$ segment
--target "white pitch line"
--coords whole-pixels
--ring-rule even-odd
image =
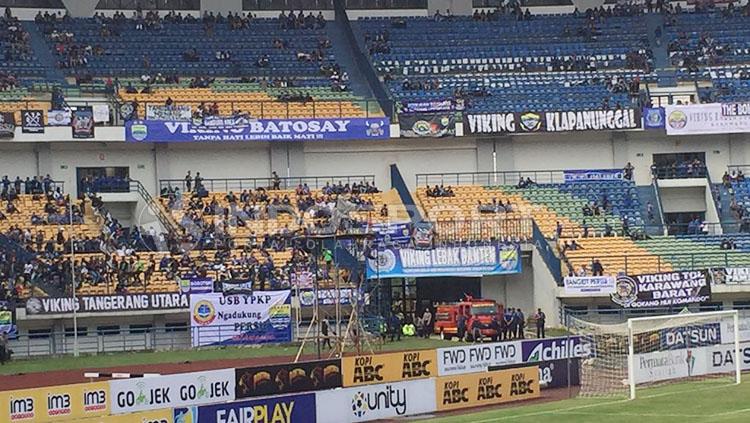
[[[608,412],[606,416],[619,416],[642,417],[664,417],[695,418],[704,418],[709,417],[703,414],[690,414],[668,413],[646,413],[624,412],[620,412],[614,413]],[[602,417],[602,415],[598,413],[593,412],[573,411],[557,411],[561,414],[571,415],[594,416]]]

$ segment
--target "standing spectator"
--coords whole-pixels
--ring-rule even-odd
[[[516,310],[517,327],[517,331],[516,338],[518,339],[522,339],[526,336],[524,335],[525,323],[525,317],[521,309],[520,308]]]
[[[561,221],[557,221],[556,224],[556,238],[559,239],[560,239],[563,231],[563,225],[559,222]]]
[[[546,316],[544,312],[539,307],[536,314],[535,314],[537,338],[545,338],[545,326]]]
[[[191,192],[192,190],[192,179],[191,172],[189,169],[185,177],[185,181],[186,191],[184,192]]]
[[[463,341],[465,335],[466,329],[466,317],[463,313],[458,315],[457,320],[457,334],[459,341]]]
[[[390,339],[392,343],[394,340],[394,338],[399,341],[401,340],[401,336],[402,330],[401,325],[401,321],[397,313],[392,313],[390,321]]]
[[[603,276],[604,269],[599,260],[595,258],[595,259],[592,260],[591,266],[592,276]]]
[[[432,332],[432,315],[429,309],[430,308],[425,308],[425,310],[422,317],[422,321],[424,328],[424,338],[429,338]]]
[[[511,338],[510,334],[512,323],[512,308],[507,308],[504,310],[503,321],[503,328],[504,340],[510,340]]]
[[[321,333],[323,337],[322,346],[323,348],[327,345],[329,349],[332,349],[329,336],[329,326],[328,322],[326,318],[324,318],[321,322]]]
[[[9,345],[8,340],[8,336],[7,332],[3,332],[0,336],[0,365],[4,365],[6,361],[10,361],[11,351],[8,346]]]
[[[276,171],[273,171],[272,174],[272,189],[275,190],[279,190],[280,188],[280,179]]]
[[[653,224],[655,220],[654,209],[654,207],[651,201],[647,201],[647,215],[649,222]]]

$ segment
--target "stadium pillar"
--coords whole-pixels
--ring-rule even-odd
[[[200,3],[201,14],[207,11],[216,14],[221,13],[224,17],[230,12],[242,12],[242,0],[201,0]]]
[[[471,1],[461,0],[428,0],[428,10],[429,16],[433,16],[437,10],[442,14],[445,14],[446,10],[450,10],[452,15],[459,16],[471,16],[473,12]]]
[[[98,0],[62,0],[65,7],[71,17],[76,18],[83,17],[81,18],[93,17],[94,13]]]

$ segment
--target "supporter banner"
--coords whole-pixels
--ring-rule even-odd
[[[237,399],[244,398],[271,395],[275,395],[336,388],[342,387],[341,360],[337,359],[251,367],[235,369],[235,375],[236,387],[235,391]]]
[[[523,341],[521,350],[522,354],[521,359],[522,363],[531,363],[572,358],[588,358],[594,356],[594,346],[579,336],[571,336],[567,337],[551,338],[529,340]]]
[[[107,382],[98,382],[96,383],[87,383],[0,392],[0,421],[9,423],[18,422],[46,422],[78,420],[90,417],[97,417],[106,415],[110,413],[109,400],[109,390]]]
[[[170,106],[162,105],[146,104],[146,119],[149,120],[174,121],[190,121],[192,118],[192,110],[190,105],[174,105]]]
[[[371,229],[375,235],[375,242],[379,245],[390,245],[395,244],[402,245],[406,245],[411,241],[410,224],[408,223],[381,223],[379,224],[372,224]]]
[[[453,111],[460,111],[465,109],[465,103],[463,99],[452,100],[451,98],[446,100],[420,101],[403,101],[397,104],[399,108],[399,113],[411,113],[430,112]]]
[[[316,398],[314,394],[305,394],[278,396],[267,398],[231,402],[223,404],[174,408],[174,423],[309,423],[316,423]]]
[[[318,289],[317,293],[318,303],[320,305],[335,305],[338,299],[340,304],[344,305],[351,304],[354,298],[354,293],[352,289],[348,288],[339,289],[338,295],[336,289]],[[305,290],[300,290],[298,297],[300,305],[304,307],[313,306],[315,302],[315,291],[307,289]]]
[[[15,309],[13,305],[9,302],[4,300],[0,300],[0,334],[7,333],[10,335],[14,335],[16,332],[16,328],[14,322],[14,313]]]
[[[199,294],[212,293],[214,290],[214,282],[212,278],[207,277],[203,278],[195,277],[189,277],[187,278],[177,278],[177,280],[181,293],[186,294]]]
[[[44,115],[42,110],[22,110],[21,115],[22,133],[45,133],[44,119]]]
[[[692,105],[669,105],[665,107],[666,119],[666,135],[714,134],[750,132],[750,103],[707,103]]]
[[[235,399],[234,369],[219,369],[206,371],[160,376],[115,380],[109,382],[111,402],[111,414],[118,414],[165,408],[181,407],[231,401]]]
[[[225,295],[252,295],[253,289],[253,280],[247,279],[228,279],[221,281],[221,292]]]
[[[596,169],[592,170],[567,170],[563,171],[565,182],[586,182],[591,181],[614,180],[623,180],[624,171],[620,169]]]
[[[530,367],[502,370],[480,373],[439,377],[435,379],[436,402],[437,410],[441,411],[484,406],[536,398],[540,397],[539,372],[537,365]]]
[[[502,342],[485,344],[469,345],[454,347],[437,349],[436,353],[437,357],[438,375],[442,376],[467,373],[484,372],[491,366],[500,366],[521,363],[521,341],[512,341],[508,342]]]
[[[202,141],[275,141],[343,140],[360,139],[388,139],[390,135],[390,121],[386,118],[332,118],[328,119],[269,119],[247,120],[241,125],[222,127],[196,125],[192,122],[134,120],[125,123],[126,141],[135,142],[179,142]]]
[[[658,331],[660,342],[660,350],[668,350],[690,348],[720,344],[722,343],[722,339],[720,323],[693,324],[684,326],[666,328]]]
[[[108,104],[94,104],[92,107],[93,117],[95,123],[108,123],[110,120],[110,110]]]
[[[542,361],[537,363],[539,370],[539,382],[541,390],[575,386],[580,386],[580,368],[581,358],[570,358],[560,360]],[[506,366],[490,366],[487,371],[492,371],[516,368],[524,366],[524,364]]]
[[[249,295],[226,295],[219,293],[190,295],[190,299],[192,343],[193,347],[211,345],[232,345],[291,342],[291,319],[290,290],[280,291],[257,291]]]
[[[556,132],[597,130],[628,130],[641,128],[641,111],[636,109],[567,111],[543,112],[505,113],[481,114],[467,114],[465,118],[464,131],[470,134],[499,133],[523,133]]]
[[[0,112],[0,138],[13,138],[15,131],[15,118],[14,113],[10,112]]]
[[[347,387],[376,383],[393,382],[437,376],[436,355],[436,350],[420,350],[403,352],[354,356],[347,356],[342,358],[343,374],[343,385]]]
[[[400,134],[403,137],[434,137],[455,136],[455,115],[451,113],[436,113],[430,114],[422,113],[420,114],[403,114],[399,115]]]
[[[564,291],[566,294],[577,295],[592,295],[611,294],[615,292],[615,277],[611,276],[585,276],[581,277],[573,276],[573,277],[564,277]]]
[[[72,119],[72,112],[68,109],[63,110],[49,110],[47,117],[47,122],[49,126],[70,126]]]
[[[315,279],[315,275],[313,272],[306,270],[299,270],[291,272],[290,276],[290,280],[291,286],[298,288],[312,288],[314,284]]]
[[[79,296],[75,298],[29,298],[26,303],[26,313],[31,315],[46,314],[73,313],[74,307],[78,312],[85,313],[164,310],[177,309],[187,309],[189,304],[187,295],[174,293],[150,293],[146,294],[132,294],[89,296]]]
[[[492,245],[463,245],[439,247],[428,249],[405,248],[389,247],[371,252],[378,255],[374,258],[368,258],[366,273],[368,279],[377,278],[443,276],[477,276],[491,274],[504,274],[521,273],[520,251],[518,245],[512,244],[494,244]]]
[[[750,284],[750,267],[733,267],[731,268],[725,268],[711,269],[711,279],[713,284]]]
[[[92,108],[89,106],[80,106],[75,110],[73,111],[71,124],[72,126],[72,138],[94,138],[94,120]]]
[[[319,391],[315,393],[316,401],[316,419],[308,418],[305,422],[315,421],[319,423],[343,423],[376,420],[393,419],[405,416],[434,412],[436,408],[435,382],[431,379],[424,379],[401,382],[364,386],[352,388]]]
[[[643,113],[644,129],[663,129],[665,126],[665,109],[661,107],[656,107],[654,108],[644,108]]]
[[[611,300],[615,303],[626,308],[660,307],[704,302],[710,300],[711,292],[707,271],[701,270],[699,271],[669,272],[652,274],[646,274],[631,276],[622,275],[617,277],[615,293],[611,294]]]

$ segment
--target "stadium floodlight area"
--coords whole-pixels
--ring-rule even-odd
[[[621,324],[596,324],[570,316],[568,323],[572,331],[581,336],[592,345],[593,354],[581,363],[581,396],[628,396],[634,400],[638,389],[672,383],[679,383],[700,380],[726,378],[728,382],[740,384],[743,357],[740,353],[741,342],[739,313],[735,310],[696,313],[684,312],[678,314],[632,318]],[[750,341],[745,348],[750,352]]]

